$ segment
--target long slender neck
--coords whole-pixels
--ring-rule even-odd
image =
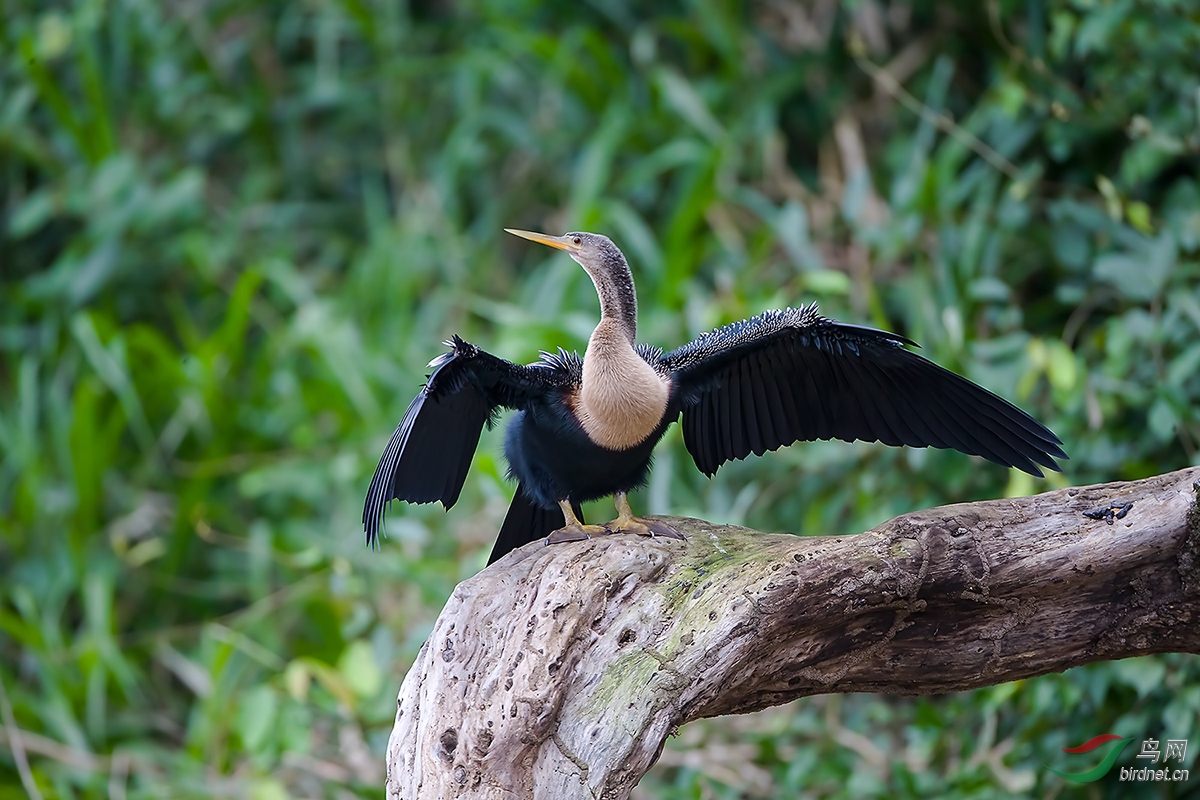
[[[582,427],[593,442],[613,450],[629,449],[646,440],[660,424],[667,405],[669,386],[637,352],[635,348],[637,306],[632,276],[624,259],[619,254],[594,272],[588,269],[599,295],[602,316],[590,338],[583,362],[581,383],[575,410]]]
[[[597,291],[600,303],[601,319],[592,338],[594,343],[597,334],[603,330],[607,334],[606,338],[612,338],[614,334],[620,334],[632,349],[636,340],[637,318],[637,305],[635,289],[631,272],[623,257],[617,262],[612,262],[606,265],[603,272],[588,271]]]

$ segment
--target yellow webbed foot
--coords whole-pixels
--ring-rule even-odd
[[[551,532],[546,538],[547,544],[553,544],[584,540],[612,533],[607,527],[599,525],[585,525],[576,517],[569,500],[560,500],[559,504],[564,514],[564,526]]]
[[[631,517],[623,522],[619,518],[605,526],[615,533],[632,533],[643,536],[673,538],[671,539],[686,540],[686,537],[662,521],[648,518]]]
[[[681,540],[686,540],[685,536],[675,530],[669,525],[659,520],[636,517],[632,514],[625,492],[614,495],[614,499],[618,513],[618,517],[604,527],[614,533],[632,533],[643,536],[671,538]]]
[[[575,541],[580,541],[612,533],[607,527],[599,525],[587,525],[576,523],[567,525],[551,532],[546,538],[547,544],[554,544]]]

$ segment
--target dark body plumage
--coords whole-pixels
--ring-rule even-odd
[[[584,358],[561,350],[525,367],[497,358],[456,337],[446,343],[452,350],[434,360],[427,383],[410,405],[380,461],[366,499],[363,520],[369,544],[376,541],[387,503],[393,498],[419,503],[441,501],[448,509],[457,499],[481,432],[501,407],[516,410],[505,436],[505,453],[518,489],[489,562],[562,526],[563,516],[557,503],[568,499],[578,515],[578,503],[637,489],[646,482],[653,449],[671,423],[682,417],[684,442],[699,469],[710,476],[724,462],[804,440],[830,439],[880,441],[886,444],[951,448],[1040,476],[1039,465],[1057,471],[1054,458],[1067,458],[1057,437],[1034,419],[1000,397],[904,348],[912,342],[892,333],[828,320],[814,306],[769,312],[716,329],[671,352],[632,343],[632,326],[599,340],[605,321],[628,322],[637,314],[631,278],[615,302],[603,271],[579,257],[601,292],[602,320]],[[585,359],[622,346],[653,371],[642,377],[665,390],[664,409],[639,442],[619,449],[600,445],[584,426]],[[624,259],[605,237],[573,233],[553,240],[602,240],[600,252],[620,278],[629,275]]]
[[[505,437],[505,452],[511,475],[524,486],[526,494],[542,506],[554,508],[558,499],[569,497],[578,502],[586,502],[643,486],[647,478],[653,449],[678,414],[671,400],[660,424],[644,441],[630,449],[612,450],[598,445],[589,438],[566,399],[579,390],[582,380],[582,360],[577,353],[560,352],[555,355],[544,354],[538,367],[548,370],[562,387],[558,393],[549,393],[533,398],[510,420]],[[661,351],[644,346],[637,349],[641,357],[653,366]]]

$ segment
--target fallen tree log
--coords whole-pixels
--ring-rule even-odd
[[[953,505],[907,514],[859,535],[813,537],[773,535],[691,519],[670,518],[688,542],[618,535],[580,543],[527,545],[457,587],[402,685],[387,757],[388,798],[624,798],[657,758],[670,731],[693,719],[757,710],[812,694],[861,691],[913,695],[972,689],[1100,661],[1161,652],[1200,652],[1200,467],[1142,480],[1065,489],[1031,497]]]

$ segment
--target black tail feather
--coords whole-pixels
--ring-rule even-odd
[[[556,507],[547,509],[536,504],[527,497],[523,487],[519,485],[501,528],[498,537],[488,561],[488,566],[511,551],[535,540],[546,537],[551,532],[563,526],[564,520],[560,509]],[[572,501],[572,506],[578,519],[583,522],[582,511],[578,503]]]

